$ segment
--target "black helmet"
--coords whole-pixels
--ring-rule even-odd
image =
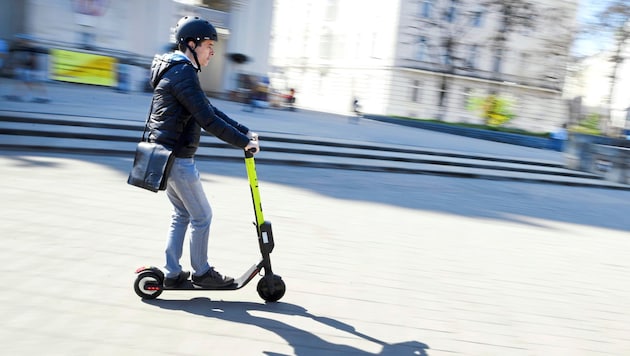
[[[191,40],[195,41],[195,43],[204,40],[212,40],[216,41],[218,38],[216,30],[212,24],[205,20],[198,17],[186,16],[179,20],[175,28],[175,40],[177,44],[184,44]]]

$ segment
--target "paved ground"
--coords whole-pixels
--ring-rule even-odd
[[[610,190],[424,176],[259,165],[258,170],[266,218],[273,222],[277,246],[272,257],[275,269],[287,283],[287,294],[278,304],[266,304],[257,296],[254,283],[237,292],[165,292],[157,301],[143,302],[132,292],[133,270],[143,264],[160,265],[170,209],[164,195],[141,191],[124,183],[130,160],[116,158],[0,151],[2,211],[3,223],[0,227],[0,257],[5,288],[0,295],[0,340],[7,355],[145,355],[326,355],[622,355],[630,353],[630,259],[630,225],[627,219],[629,193]],[[212,261],[225,273],[238,275],[258,260],[244,167],[238,163],[202,163],[204,183],[215,210],[211,247]]]
[[[164,194],[152,194],[124,184],[131,158],[0,151],[1,195],[0,258],[6,288],[0,295],[0,342],[6,355],[332,355],[630,355],[630,224],[627,219],[630,192],[604,189],[428,176],[257,165],[265,217],[272,221],[277,246],[272,256],[275,271],[284,277],[288,292],[278,304],[264,304],[255,291],[255,283],[235,292],[165,292],[157,301],[141,301],[133,291],[134,268],[144,264],[161,265],[170,207]],[[205,161],[200,164],[204,184],[215,211],[210,250],[212,262],[227,274],[238,275],[258,260],[249,193],[243,164]],[[352,133],[357,139],[376,142],[415,138],[435,149],[500,150],[511,155],[551,155],[557,153],[424,132],[410,136],[387,125],[362,121]],[[99,106],[98,115],[116,116],[142,115],[139,108],[123,110],[122,100],[147,100],[148,96],[115,97],[120,94],[86,89],[79,104],[64,95],[67,86],[57,86],[47,110],[86,110],[90,101],[112,104],[106,110]],[[253,128],[272,127],[276,130],[306,130],[289,120],[291,113],[268,112],[245,116]],[[338,117],[311,113],[314,123],[308,135],[346,135],[351,124],[342,124]],[[6,111],[33,104],[0,102]]]

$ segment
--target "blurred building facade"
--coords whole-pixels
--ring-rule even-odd
[[[296,88],[299,105],[309,108],[349,113],[353,98],[358,98],[365,112],[418,118],[477,123],[481,121],[478,113],[470,110],[470,98],[498,95],[509,101],[516,116],[508,125],[532,131],[548,132],[567,121],[568,106],[562,95],[562,90],[569,50],[575,25],[578,0],[529,0],[536,13],[520,14],[505,32],[506,24],[500,12],[501,5],[511,1],[491,1],[495,6],[483,6],[484,0],[400,0],[387,2],[354,0],[276,0],[271,60],[277,85]],[[530,20],[533,26],[515,26]],[[497,40],[502,34],[504,41]]]
[[[533,21],[533,26],[512,26],[506,33],[506,24],[498,9],[504,0],[393,0],[387,2],[372,0],[137,0],[4,0],[0,4],[0,37],[12,38],[17,34],[27,34],[38,46],[113,58],[116,65],[115,81],[117,86],[123,80],[131,90],[142,90],[147,82],[147,68],[154,54],[165,51],[175,23],[183,15],[197,15],[208,19],[216,26],[220,37],[215,49],[215,57],[201,74],[202,85],[207,92],[222,95],[239,90],[241,74],[269,76],[273,87],[284,92],[295,89],[298,107],[349,114],[355,98],[359,100],[363,112],[474,123],[482,122],[478,113],[470,109],[471,99],[494,95],[507,98],[516,116],[509,125],[533,131],[550,131],[568,120],[568,106],[562,96],[567,56],[574,26],[578,0],[518,0],[533,4],[537,13],[521,15],[518,21]],[[495,3],[493,7],[481,6],[488,2]]]
[[[181,16],[194,15],[208,19],[217,28],[219,35],[214,58],[200,76],[202,85],[208,93],[220,94],[236,88],[236,72],[241,71],[260,73],[269,73],[268,56],[273,0],[206,1],[140,0],[5,0],[0,3],[0,37],[10,41],[25,37],[35,46],[47,49],[48,59],[41,61],[51,66],[60,58],[49,58],[56,53],[61,53],[72,61],[83,61],[87,63],[84,70],[109,58],[116,66],[115,73],[111,73],[116,86],[124,79],[129,90],[144,90],[148,82],[147,71],[154,54],[165,52],[171,45],[173,27]],[[248,59],[246,63],[237,64],[230,60],[230,53],[245,53]],[[52,72],[54,68],[48,68],[48,73]],[[216,8],[211,8],[212,4],[217,4]]]
[[[620,64],[611,99],[612,74],[614,69],[614,64],[611,60],[613,56],[613,51],[603,51],[596,54],[578,59],[571,67],[570,74],[567,79],[565,91],[565,96],[580,103],[581,109],[580,115],[597,114],[604,118],[610,117],[610,121],[603,120],[614,129],[630,129],[630,61],[626,60]],[[622,58],[630,58],[630,48],[626,48],[626,53],[622,54]]]

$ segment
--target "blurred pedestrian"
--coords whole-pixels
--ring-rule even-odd
[[[175,28],[178,51],[155,56],[151,66],[151,84],[154,89],[150,118],[148,124],[150,141],[159,143],[172,149],[175,158],[168,176],[166,194],[173,207],[173,214],[168,234],[165,254],[166,260],[164,286],[175,287],[188,279],[190,272],[183,270],[180,264],[185,236],[190,226],[190,260],[192,268],[192,283],[203,287],[218,288],[230,285],[234,282],[233,278],[222,275],[208,263],[208,242],[212,217],[212,210],[205,194],[194,159],[200,141],[201,129],[236,147],[257,153],[259,149],[256,133],[232,119],[212,105],[201,87],[198,74],[202,67],[206,67],[214,53],[214,45],[218,38],[215,28],[207,21],[200,18],[188,16],[180,19]]]
[[[292,87],[289,91],[289,93],[286,98],[286,103],[288,110],[293,111],[295,111],[295,103],[296,99],[295,94],[295,89],[293,88]]]
[[[352,104],[352,109],[353,115],[351,116],[349,121],[352,123],[358,123],[358,119],[362,116],[361,109],[358,98],[354,96]]]
[[[253,85],[253,89],[249,92],[248,105],[244,110],[245,111],[252,112],[256,109],[265,109],[269,107],[268,98],[268,85],[257,79]]]
[[[9,49],[8,42],[0,37],[0,76],[3,76],[5,72],[5,67],[7,66],[9,54]]]
[[[10,58],[14,71],[14,75],[18,81],[14,84],[11,94],[5,96],[6,99],[13,101],[25,101],[30,94],[32,102],[41,103],[46,103],[50,101],[43,77],[44,75],[40,69],[39,60],[39,50],[27,40],[23,39],[18,39],[10,49]]]
[[[250,75],[243,75],[244,88],[243,92],[244,98],[243,103],[244,101],[243,111],[251,112],[255,109],[255,105],[257,85],[257,81]]]
[[[552,141],[552,149],[561,152],[564,150],[565,141],[568,139],[567,125],[566,123],[556,130],[553,131],[550,136]]]

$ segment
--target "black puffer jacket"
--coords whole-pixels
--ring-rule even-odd
[[[154,89],[152,111],[148,126],[150,131],[149,140],[157,142],[173,149],[176,157],[185,158],[192,158],[198,149],[202,128],[225,142],[243,149],[250,142],[246,135],[249,129],[233,120],[219,110],[212,106],[201,88],[197,72],[188,59],[180,51],[156,56],[153,61],[151,69],[151,84]]]

